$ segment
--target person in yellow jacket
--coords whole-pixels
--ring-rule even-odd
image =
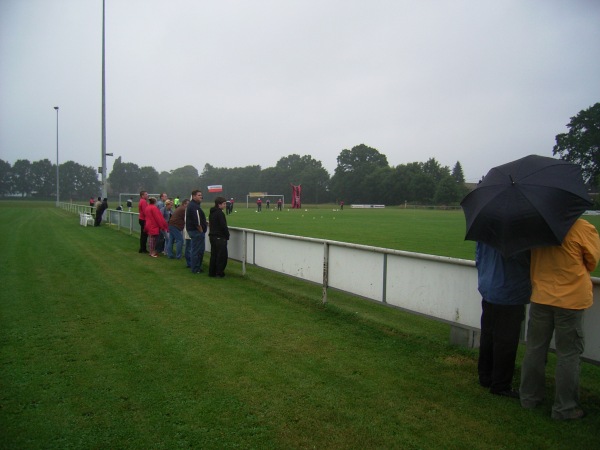
[[[578,219],[564,238],[562,245],[531,249],[531,271],[532,293],[529,315],[526,350],[521,372],[520,399],[523,408],[534,408],[545,399],[545,367],[548,349],[554,331],[557,360],[555,374],[555,397],[551,415],[553,419],[560,420],[581,419],[585,414],[579,403],[579,384],[580,356],[584,350],[584,339],[582,326],[584,311],[593,304],[592,282],[590,274],[596,267],[600,259],[600,238],[595,227],[584,219]]]

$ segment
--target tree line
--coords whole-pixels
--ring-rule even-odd
[[[205,165],[201,173],[193,166],[189,165],[170,171],[158,172],[154,167],[137,165],[117,158],[108,177],[108,193],[113,198],[120,193],[134,194],[143,189],[152,193],[166,192],[171,196],[185,197],[194,189],[204,189],[210,185],[223,185],[223,195],[242,201],[250,191],[291,196],[290,184],[302,186],[302,202],[307,203],[325,203],[336,202],[397,205],[408,204],[457,205],[467,192],[461,164],[457,161],[452,169],[431,158],[426,161],[390,166],[385,155],[366,145],[362,144],[341,151],[337,158],[337,165],[331,177],[321,162],[308,155],[292,154],[281,158],[274,167],[262,168],[258,165],[229,168]],[[568,133],[557,134],[553,153],[561,158],[581,165],[586,181],[593,187],[597,187],[600,180],[600,102],[573,116],[567,125]],[[12,165],[0,159],[0,196],[16,195],[46,199],[56,196],[56,166],[47,159],[31,163],[23,158]],[[101,191],[100,182],[95,168],[68,161],[59,166],[59,195],[62,200],[84,200],[92,196],[97,197]]]
[[[167,192],[172,196],[186,197],[193,189],[205,189],[210,185],[223,185],[223,195],[241,200],[250,192],[262,192],[272,194],[282,194],[290,199],[291,185],[302,185],[302,203],[326,203],[330,202],[403,204],[407,203],[456,205],[466,193],[462,168],[458,161],[453,169],[440,165],[433,157],[425,162],[415,162],[392,167],[387,163],[387,157],[375,149],[363,144],[343,150],[337,158],[338,164],[332,177],[319,161],[310,156],[293,154],[281,158],[274,167],[262,168],[258,165],[229,168],[205,165],[201,173],[193,166],[189,165],[170,171],[158,172],[155,168],[122,161],[121,157],[116,159],[107,180],[109,196],[114,197],[121,193],[133,194],[143,190],[155,193]],[[13,166],[0,159],[0,196],[13,195],[43,199],[54,198],[56,194],[56,165],[46,159],[31,163],[27,160],[17,160]],[[59,195],[61,200],[87,200],[90,196],[97,197],[101,189],[97,171],[69,160],[59,166]]]
[[[0,196],[19,196],[25,198],[29,197],[41,199],[56,198],[56,166],[47,159],[31,162],[25,159],[19,159],[12,166],[7,162],[0,159]],[[72,161],[68,161],[59,165],[59,199],[64,200],[72,199],[77,200],[88,198],[92,194],[100,192],[100,182],[95,168],[84,166]]]

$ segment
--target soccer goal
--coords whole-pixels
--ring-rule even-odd
[[[140,196],[139,192],[134,194],[130,193],[119,193],[119,205],[122,206],[124,211],[128,210],[127,205],[126,207],[127,200],[132,199],[132,211],[135,207],[137,210],[137,205],[139,204]],[[155,197],[158,199],[160,196],[160,194],[150,194],[149,192],[148,197]]]
[[[270,194],[259,192],[251,192],[246,196],[247,204],[247,208],[256,207],[256,203],[260,197],[262,204],[262,209],[265,210],[269,209],[273,210],[277,210],[278,206],[278,200],[282,199],[281,200],[281,208],[283,209],[285,202],[285,196],[282,194]],[[269,204],[267,204],[267,200],[269,200]]]

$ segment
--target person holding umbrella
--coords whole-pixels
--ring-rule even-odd
[[[525,317],[525,305],[529,303],[531,293],[530,270],[530,251],[525,251],[506,258],[498,251],[484,243],[478,242],[476,248],[476,265],[478,273],[478,289],[482,296],[481,332],[478,365],[478,373],[481,386],[488,388],[492,394],[514,398],[519,398],[519,392],[512,389],[516,355],[520,337],[521,325]]]
[[[532,409],[544,400],[546,354],[554,332],[557,358],[555,400],[552,410],[552,417],[559,420],[580,418],[585,415],[580,406],[578,393],[580,356],[584,349],[582,330],[583,311],[592,304],[592,287],[590,272],[594,270],[600,257],[600,239],[595,228],[579,217],[592,205],[579,165],[562,160],[536,155],[530,155],[491,169],[478,186],[462,200],[461,205],[465,214],[467,229],[465,239],[485,242],[498,250],[506,257],[531,248],[531,272],[532,292],[528,326],[526,353],[522,366],[520,390],[521,406]]]
[[[600,238],[595,227],[583,219],[578,219],[572,226],[560,246],[533,248],[531,258],[531,271],[532,293],[527,336],[526,352],[522,365],[520,392],[522,408],[533,409],[545,399],[545,367],[548,348],[554,332],[557,358],[555,374],[555,396],[551,417],[557,420],[570,420],[583,418],[585,414],[579,403],[579,383],[580,357],[584,350],[584,337],[582,333],[582,323],[585,309],[589,308],[593,302],[591,272],[595,269],[600,259]]]

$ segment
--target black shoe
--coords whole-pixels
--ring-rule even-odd
[[[518,399],[520,398],[519,391],[510,389],[509,389],[501,391],[496,391],[498,392],[491,391],[492,394],[496,395],[511,398]]]

